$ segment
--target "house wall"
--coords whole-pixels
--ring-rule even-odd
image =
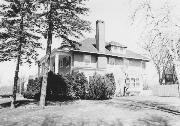
[[[143,68],[142,62],[141,60],[129,59],[128,60],[126,64],[127,68],[126,66],[126,70],[127,74],[128,74],[126,83],[130,84],[129,85],[129,90],[132,91],[142,91],[143,89],[143,83],[145,78],[144,75],[144,69],[146,68]]]
[[[75,53],[73,57],[74,57],[73,68],[97,68],[97,56],[95,55],[87,54],[79,53]]]
[[[116,87],[118,87],[117,90],[117,92],[121,92],[122,95],[124,89],[125,83],[125,79],[127,78],[130,80],[126,82],[129,82],[129,90],[134,91],[141,91],[143,88],[143,68],[142,61],[140,60],[129,59],[114,57],[102,57],[105,58],[108,60],[100,63],[107,64],[105,69],[103,69],[99,68],[98,63],[99,58],[95,55],[90,54],[76,53],[74,56],[73,70],[76,71],[83,72],[88,79],[89,79],[89,76],[91,76],[96,72],[100,74],[111,73],[113,73],[116,79],[116,83],[117,83]],[[88,63],[87,56],[86,58],[87,55],[92,58],[91,59]],[[127,75],[124,74],[126,73]]]
[[[74,60],[73,64],[72,69],[74,72],[80,71],[78,72],[83,72],[88,79],[89,79],[89,76],[93,76],[93,75],[95,72],[101,74],[105,73],[103,68],[99,68],[98,66],[98,62],[99,58],[98,59],[97,55],[93,54],[77,53],[76,52],[73,56],[73,62]],[[107,60],[104,61],[107,62]],[[105,58],[107,57],[102,57]]]

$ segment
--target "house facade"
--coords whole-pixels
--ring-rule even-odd
[[[143,82],[146,80],[145,75],[146,63],[149,59],[141,55],[131,51],[127,49],[127,46],[125,46],[117,42],[105,42],[105,23],[102,21],[97,20],[99,21],[96,21],[96,37],[94,38],[88,38],[81,42],[79,48],[77,49],[73,49],[69,46],[67,45],[63,45],[59,48],[52,50],[52,52],[50,62],[50,70],[57,74],[65,74],[73,72],[83,72],[88,79],[91,76],[96,72],[100,74],[113,73],[115,78],[116,84],[116,94],[122,94],[125,85],[126,86],[130,88],[127,90],[141,91],[143,87]],[[38,71],[39,76],[43,76],[45,69],[45,57],[43,57],[40,61],[40,65],[38,69],[39,73]]]

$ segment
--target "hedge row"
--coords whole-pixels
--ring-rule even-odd
[[[96,99],[98,100],[107,99],[111,98],[114,94],[115,90],[115,82],[113,74],[107,74],[104,76],[102,76],[96,73],[91,77],[90,76],[89,84],[87,79],[83,73],[75,73],[64,75],[55,75],[55,74],[51,72],[50,71],[48,75],[47,94],[47,100],[58,100],[87,99]],[[40,96],[40,89],[42,81],[42,78],[37,79],[37,78],[34,80],[29,80],[29,82],[27,86],[27,91],[24,93],[24,97],[27,98],[35,99],[39,100]]]

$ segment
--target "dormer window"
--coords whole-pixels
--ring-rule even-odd
[[[121,43],[113,42],[109,42],[108,44],[107,42],[106,49],[107,49],[112,52],[115,53],[121,54],[125,54],[126,53],[126,49],[127,47],[123,45],[119,44]]]

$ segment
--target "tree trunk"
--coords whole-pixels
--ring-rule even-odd
[[[44,108],[46,100],[46,96],[47,86],[48,73],[50,70],[50,58],[51,52],[52,36],[53,24],[51,18],[51,8],[52,4],[50,7],[50,8],[48,20],[48,38],[47,42],[46,55],[47,56],[46,59],[47,57],[45,64],[45,68],[46,68],[44,76],[43,74],[43,79],[41,89],[40,104],[39,102],[40,107]]]
[[[162,80],[161,73],[162,72],[158,71],[159,80],[159,84],[162,85]]]
[[[18,78],[20,78],[18,76],[19,72],[19,68],[21,57],[21,50],[23,39],[22,32],[23,34],[23,16],[21,16],[20,29],[20,38],[18,50],[17,62],[16,67],[14,79],[13,92],[13,94],[11,104],[11,108],[15,108],[16,95],[17,91]]]
[[[11,108],[15,108],[16,94],[17,93],[17,83],[18,83],[18,79],[19,77],[18,77],[18,73],[19,73],[19,64],[20,64],[20,50],[18,55],[18,58],[17,58],[17,64],[16,64],[15,76],[14,76],[13,96],[12,96]],[[20,45],[21,46],[21,45]],[[20,48],[21,48],[21,47]]]
[[[180,98],[180,85],[179,87],[180,81],[180,62],[177,62],[176,60],[175,65],[175,69],[178,81],[178,92]]]

